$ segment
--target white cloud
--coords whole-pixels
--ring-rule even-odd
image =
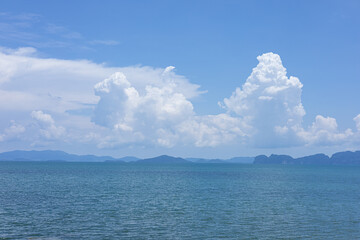
[[[82,108],[82,104],[96,103],[97,99],[92,93],[92,84],[114,70],[107,69],[101,65],[96,64],[86,61],[74,61],[54,59],[44,59],[35,57],[16,54],[0,53],[0,88],[2,93],[0,97],[3,101],[0,102],[0,109],[9,108],[18,109],[19,105],[24,110],[30,111],[36,108],[60,112],[70,109]],[[21,50],[14,50],[15,52]]]
[[[176,128],[183,136],[189,142],[194,143],[195,146],[200,147],[210,146],[213,147],[226,144],[232,142],[238,138],[242,139],[248,135],[244,132],[249,128],[238,118],[232,117],[227,114],[221,114],[217,115],[197,116],[193,118],[183,122]]]
[[[253,70],[251,74],[241,88],[237,88],[230,98],[225,98],[222,105],[228,112],[243,120],[243,124],[250,126],[251,130],[248,135],[251,143],[256,146],[265,147],[285,147],[297,145],[326,145],[341,144],[351,141],[353,134],[351,128],[340,133],[335,119],[330,117],[317,116],[314,122],[310,127],[306,129],[302,126],[302,122],[305,111],[301,100],[302,88],[302,84],[298,78],[292,76],[288,77],[279,55],[272,53],[267,53],[258,57],[259,63]],[[360,125],[360,115],[353,119],[356,121],[358,128]]]
[[[44,145],[44,144],[48,146],[49,142],[61,141],[59,142],[66,141],[67,136],[65,128],[56,124],[54,120],[50,114],[43,113],[42,111],[32,111],[30,115],[31,117],[30,121],[23,121],[23,123],[19,123],[13,120],[10,122],[10,126],[4,129],[3,133],[0,136],[0,142],[18,141],[22,142],[27,146]]]
[[[171,72],[167,78],[163,76],[164,69],[158,68],[136,66],[123,68],[115,68],[107,67],[102,64],[97,64],[84,60],[72,60],[50,59],[39,58],[34,56],[20,55],[16,52],[27,52],[21,49],[0,51],[0,109],[19,109],[30,111],[37,109],[56,112],[64,112],[67,110],[84,108],[84,105],[95,104],[99,100],[93,93],[93,86],[100,80],[105,78],[115,72],[123,72],[127,77],[133,86],[143,93],[147,84],[155,87],[162,87],[170,77],[176,85],[177,91],[181,91],[188,97],[193,97],[201,94],[198,90],[199,86],[191,83],[184,77]]]
[[[117,137],[106,138],[106,143],[101,146],[112,146],[117,143],[135,142],[140,141],[146,144],[158,145],[168,147],[172,147],[178,144],[192,144],[199,147],[208,146],[215,146],[228,143],[236,138],[246,136],[242,128],[246,129],[240,119],[232,117],[227,114],[197,116],[193,109],[190,99],[192,95],[181,86],[182,84],[173,73],[174,67],[170,66],[164,70],[161,76],[161,81],[155,81],[149,82],[145,87],[138,85],[138,88],[134,87],[123,73],[117,72],[101,82],[97,83],[94,88],[95,94],[101,98],[96,106],[93,118],[94,123],[114,130],[114,133]]]
[[[43,113],[42,111],[33,111],[31,114],[32,118],[36,120],[38,125],[40,134],[48,140],[52,140],[61,138],[65,133],[65,128],[60,126],[56,126],[54,121],[51,115]]]
[[[95,85],[95,93],[100,99],[95,109],[93,120],[95,123],[116,130],[118,134],[125,137],[131,142],[133,139],[127,135],[137,136],[136,139],[166,146],[173,146],[175,142],[179,139],[178,133],[176,129],[179,124],[194,116],[193,107],[192,103],[186,98],[181,87],[177,82],[170,78],[172,69],[167,67],[161,75],[162,86],[157,82],[153,85],[140,86],[136,88],[129,82],[123,73],[118,72],[101,82]]]
[[[135,142],[151,138],[148,134],[155,132],[140,126],[140,121],[132,122],[132,118],[145,116],[147,121],[158,124],[157,129],[164,122],[180,122],[182,117],[192,113],[192,103],[188,100],[201,94],[198,90],[199,86],[191,83],[184,77],[175,73],[173,67],[165,68],[167,69],[137,66],[121,68],[111,68],[104,65],[82,60],[43,59],[33,55],[19,54],[20,50],[7,50],[0,53],[0,61],[7,64],[0,64],[0,111],[13,111],[28,112],[37,109],[62,116],[62,121],[66,121],[66,128],[70,128],[74,125],[82,125],[75,122],[65,120],[71,118],[77,121],[89,121],[85,125],[90,126],[90,118],[80,120],[68,115],[78,110],[92,108],[98,101],[99,97],[101,98],[94,113],[93,121],[102,126],[109,127],[117,131],[108,132],[102,128],[97,128],[93,136],[99,136],[99,145],[106,139],[114,140],[118,143]],[[101,80],[117,71],[122,71],[124,81],[121,83],[121,77],[117,77],[104,81],[96,86],[94,95],[93,86]],[[50,131],[51,128],[43,131],[43,136],[53,137],[57,135],[55,130]],[[121,121],[122,108],[127,108],[125,118]],[[94,130],[94,126],[78,134],[82,135]],[[122,90],[124,99],[129,99],[123,103],[120,98]],[[33,113],[34,119],[40,120],[37,113]],[[144,132],[135,132],[136,129],[147,130]],[[129,132],[126,136],[122,133],[117,135],[118,132]],[[141,103],[141,108],[135,105]]]
[[[328,145],[341,144],[349,140],[349,138],[353,136],[353,133],[351,129],[348,129],[343,132],[339,132],[336,119],[329,117],[324,117],[320,115],[317,115],[311,127],[306,131],[300,128],[297,135],[304,140],[308,145],[313,144],[324,145]]]
[[[95,85],[95,94],[101,98],[95,109],[93,120],[97,124],[109,127],[122,126],[133,126],[138,119],[143,121],[142,125],[147,124],[155,124],[162,121],[175,122],[181,121],[183,117],[193,114],[193,107],[190,101],[188,101],[182,92],[182,89],[174,82],[165,80],[162,87],[147,85],[141,89],[136,88],[132,86],[123,73],[118,72],[101,82]]]
[[[355,121],[357,130],[360,131],[360,114],[358,114],[353,120]]]
[[[42,111],[33,111],[31,114],[32,118],[33,118],[47,125],[51,125],[54,124],[54,121],[52,117],[51,116],[51,115],[43,113]]]
[[[9,139],[24,139],[29,142],[50,141],[69,141],[75,144],[93,144],[100,148],[108,148],[133,145],[173,147],[179,145],[202,147],[212,147],[234,143],[244,146],[271,147],[285,147],[297,145],[333,145],[351,141],[360,131],[360,114],[354,118],[358,130],[355,134],[351,130],[339,131],[335,118],[317,116],[313,124],[306,128],[302,124],[305,111],[301,101],[302,84],[297,77],[288,77],[279,55],[272,53],[267,53],[258,57],[259,62],[243,85],[235,90],[229,98],[225,98],[220,105],[225,109],[224,113],[216,115],[198,115],[194,110],[192,99],[201,94],[198,85],[191,83],[183,76],[176,74],[173,66],[159,68],[136,66],[116,68],[83,60],[46,59],[38,57],[34,48],[2,49],[0,51],[0,113],[6,111],[31,113],[31,119],[26,119],[23,124],[14,123],[0,134],[0,142]],[[78,112],[90,112],[94,114],[74,115]]]
[[[37,52],[37,50],[35,48],[31,47],[23,47],[15,49],[0,47],[0,52],[10,55],[21,56],[34,56]]]
[[[25,132],[26,128],[22,125],[15,122],[16,121],[11,121],[10,124],[10,126],[4,130],[3,134],[0,134],[0,142],[4,141],[8,141],[14,139],[15,139],[20,135]]]
[[[279,55],[272,53],[267,53],[258,57],[259,63],[253,70],[251,74],[241,88],[237,88],[230,98],[225,98],[222,106],[226,109],[228,113],[232,113],[243,120],[246,124],[252,127],[251,137],[254,145],[265,147],[270,146],[299,144],[295,137],[295,130],[301,126],[303,116],[305,115],[305,111],[302,105],[301,98],[302,85],[298,78],[292,76],[288,77]]]

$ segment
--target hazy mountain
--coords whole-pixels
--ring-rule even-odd
[[[131,157],[115,158],[108,156],[82,155],[71,154],[61,151],[46,150],[44,151],[23,151],[18,150],[14,151],[0,153],[0,161],[56,161],[79,162],[126,162],[149,163],[189,163],[193,162],[200,163],[243,163],[266,164],[315,164],[322,165],[326,164],[335,165],[360,165],[360,151],[352,152],[350,151],[334,153],[330,158],[326,155],[322,153],[298,158],[293,158],[288,155],[279,155],[273,154],[268,157],[264,155],[260,155],[254,158],[250,157],[237,157],[229,159],[215,159],[193,158],[188,158],[186,159],[164,155],[152,158],[142,159]]]
[[[197,158],[186,158],[186,160],[191,162],[198,163],[227,163],[224,160],[220,159],[213,159]]]
[[[186,160],[182,158],[169,156],[165,155],[161,155],[161,156],[139,160],[138,159],[137,163],[191,163],[191,162]]]
[[[330,159],[326,154],[318,154],[297,158],[293,158],[287,155],[275,155],[273,154],[269,157],[262,155],[255,157],[254,164],[305,164],[328,165],[360,165],[360,151],[353,152],[349,151],[344,152],[339,152],[332,155]]]
[[[125,162],[134,162],[140,160],[139,158],[131,156],[128,156],[124,157],[118,159]]]
[[[340,152],[333,154],[330,160],[333,164],[345,164],[356,165],[360,164],[360,151],[350,152],[352,151],[347,151],[345,152]]]
[[[279,155],[273,154],[268,157],[264,155],[260,155],[254,158],[254,164],[289,164],[293,163],[294,159],[290,156],[286,155]]]
[[[331,164],[330,159],[327,155],[323,154],[316,154],[314,155],[307,156],[299,158],[298,158],[294,160],[294,163],[299,164]]]
[[[124,157],[112,160],[106,160],[106,162],[135,162],[141,159],[131,156],[127,156],[125,157]]]
[[[201,163],[239,163],[246,164],[253,163],[254,159],[253,157],[233,157],[235,158],[227,159],[214,159],[196,158],[187,158],[185,159],[192,162]]]
[[[71,154],[61,151],[46,150],[44,151],[23,151],[17,150],[8,152],[0,153],[0,161],[57,161],[80,162],[94,162],[115,161],[119,160],[109,156],[82,155]]]
[[[254,157],[236,157],[232,158],[224,161],[231,163],[235,163],[250,164],[254,162]]]

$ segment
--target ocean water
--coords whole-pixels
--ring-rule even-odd
[[[360,239],[360,167],[342,166],[304,166],[268,165],[213,164],[181,164],[175,165],[100,163],[18,162],[0,162],[0,239]]]

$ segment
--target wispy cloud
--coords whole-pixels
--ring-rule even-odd
[[[111,40],[93,40],[88,42],[90,43],[88,44],[95,45],[105,45],[112,46],[119,45],[120,43],[119,41]]]
[[[21,46],[28,45],[39,49],[42,48],[73,48],[86,50],[93,49],[96,45],[115,46],[120,44],[120,41],[110,40],[96,40],[88,39],[79,32],[72,29],[66,26],[46,22],[43,16],[33,13],[15,14],[7,12],[0,12],[0,40],[7,42],[16,43]]]
[[[45,30],[49,33],[60,36],[61,37],[69,39],[78,39],[82,38],[82,35],[80,33],[73,31],[72,31],[67,28],[66,27],[53,24],[48,24],[45,28]]]
[[[8,12],[0,12],[0,17],[6,19],[12,20],[25,21],[33,21],[38,20],[41,16],[41,15],[33,13],[27,13],[15,14]]]
[[[39,35],[27,30],[27,28],[30,28],[29,23],[25,24],[26,23],[10,23],[0,22],[0,39],[6,40],[10,40],[16,42],[25,43],[31,40],[39,39],[40,37]]]

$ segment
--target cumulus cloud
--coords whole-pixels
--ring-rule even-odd
[[[136,66],[117,68],[82,60],[43,59],[37,56],[36,48],[22,48],[20,49],[0,49],[0,112],[17,112],[31,115],[31,119],[24,120],[24,125],[13,121],[9,127],[2,126],[3,131],[0,135],[0,141],[4,142],[8,139],[22,138],[28,141],[71,141],[75,144],[94,144],[100,148],[104,148],[133,145],[173,147],[179,145],[202,147],[213,147],[230,143],[244,146],[267,147],[280,147],[314,145],[328,145],[341,144],[351,141],[360,134],[360,114],[354,118],[357,129],[356,133],[350,129],[340,131],[334,118],[318,115],[310,126],[306,127],[302,123],[305,112],[301,99],[303,85],[298,78],[288,75],[279,55],[272,53],[263,54],[257,58],[259,62],[245,82],[233,92],[231,96],[220,102],[224,112],[217,115],[199,115],[195,112],[192,99],[205,92],[199,90],[199,85],[191,83],[186,77],[177,74],[174,67],[156,68],[145,66]],[[56,123],[52,116],[56,116]]]
[[[172,118],[172,122],[178,122],[183,117],[193,113],[191,99],[201,94],[198,85],[191,83],[183,76],[176,74],[173,67],[163,68],[156,68],[145,66],[135,66],[119,68],[108,67],[103,64],[98,64],[83,60],[71,60],[38,58],[35,49],[4,49],[0,50],[0,111],[15,111],[24,113],[38,109],[50,113],[61,115],[68,128],[75,126],[83,125],[91,128],[77,133],[83,136],[90,131],[95,131],[94,126],[90,126],[90,115],[86,118],[76,118],[71,114],[94,112],[92,121],[99,125],[107,128],[97,128],[93,136],[98,136],[99,145],[105,146],[110,144],[102,144],[107,139],[120,143],[133,142],[141,142],[145,135],[147,140],[152,137],[150,133],[157,132],[162,135],[162,131],[158,130],[150,131],[141,126],[142,132],[129,131],[133,129],[140,129],[141,121],[134,122],[132,118],[145,116],[147,121],[157,124],[157,130],[162,122],[170,124],[168,119]],[[99,81],[113,74],[115,72],[121,72],[125,79],[123,83],[120,76],[104,81],[95,88],[95,96],[93,88]],[[51,133],[44,129],[43,136],[56,136],[55,132]],[[107,132],[108,127],[116,132],[122,132],[120,138],[113,132]],[[41,122],[37,115],[32,114],[34,118]],[[74,121],[69,121],[65,119],[74,119]],[[119,100],[122,96],[124,101]],[[127,113],[122,117],[123,112]],[[128,132],[125,136],[123,132]]]
[[[204,147],[208,146],[213,147],[226,144],[231,142],[237,139],[243,140],[247,137],[246,131],[248,127],[240,120],[242,119],[232,117],[227,114],[219,114],[215,115],[197,116],[193,118],[183,122],[177,127],[178,131],[184,136],[184,139],[189,139],[195,146],[200,147]]]
[[[265,146],[288,145],[291,137],[291,144],[297,144],[295,130],[300,128],[305,111],[302,104],[301,99],[302,85],[298,78],[292,76],[288,77],[279,55],[272,53],[266,53],[257,58],[259,62],[241,88],[237,88],[230,98],[225,98],[221,105],[226,109],[229,114],[234,114],[242,119],[247,125],[252,127],[251,133],[253,144],[260,146]]]
[[[44,113],[41,111],[34,111],[31,113],[31,117],[36,120],[38,125],[40,134],[48,140],[57,139],[61,138],[65,133],[65,128],[64,128],[60,126],[56,126],[54,121],[51,115]]]
[[[327,145],[331,145],[336,144],[343,143],[349,139],[353,134],[352,130],[348,129],[343,132],[338,131],[338,126],[335,118],[328,117],[324,117],[320,115],[317,115],[314,122],[308,130],[299,129],[298,136],[304,140],[308,145],[312,144]]]
[[[32,111],[30,115],[31,115],[32,121],[21,123],[12,120],[9,127],[5,128],[2,134],[0,134],[0,141],[6,141],[19,140],[27,142],[30,144],[40,141],[44,140],[48,141],[59,140],[63,140],[62,138],[66,133],[65,128],[61,126],[57,126],[52,116],[41,111]]]
[[[233,114],[237,117],[242,119],[244,125],[249,126],[251,130],[248,135],[251,144],[260,147],[287,147],[297,145],[326,145],[341,144],[351,140],[353,133],[351,129],[340,132],[337,125],[336,119],[330,117],[316,116],[315,121],[307,128],[303,127],[302,122],[305,112],[301,99],[302,89],[303,86],[299,79],[293,76],[287,77],[286,69],[283,65],[279,55],[272,53],[267,53],[257,57],[259,62],[241,88],[237,88],[230,98],[226,98],[220,105],[224,107],[229,114]],[[359,130],[360,123],[360,115],[353,119],[356,121]]]
[[[178,143],[193,143],[197,146],[214,146],[231,140],[236,137],[236,132],[240,132],[238,125],[238,120],[226,115],[200,116],[196,116],[192,104],[189,99],[192,95],[184,91],[177,80],[172,78],[174,67],[167,67],[161,75],[162,85],[157,84],[151,85],[147,85],[142,88],[136,88],[129,82],[124,74],[119,71],[103,81],[95,85],[95,94],[101,98],[95,108],[94,115],[92,119],[95,124],[114,129],[122,139],[112,139],[123,142],[126,141],[130,142],[139,140],[167,147],[171,147]]]
[[[180,121],[193,113],[193,107],[190,101],[187,100],[176,82],[165,80],[161,87],[149,85],[143,86],[143,89],[139,89],[132,86],[123,73],[118,72],[101,82],[95,85],[95,94],[101,98],[95,109],[93,121],[99,125],[116,128],[125,131],[131,131],[135,128],[137,124],[145,125],[162,125],[163,121],[174,124]],[[141,118],[142,123],[138,123]]]
[[[39,121],[40,122],[44,123],[46,125],[53,125],[54,123],[54,121],[52,117],[51,116],[51,115],[43,113],[42,111],[33,111],[31,114],[32,118],[33,118]]]
[[[26,130],[24,126],[15,122],[16,121],[11,121],[10,124],[10,126],[4,130],[5,131],[1,134],[0,135],[0,142],[4,141],[8,141],[14,139],[15,139],[20,135],[26,131],[24,130]]]

